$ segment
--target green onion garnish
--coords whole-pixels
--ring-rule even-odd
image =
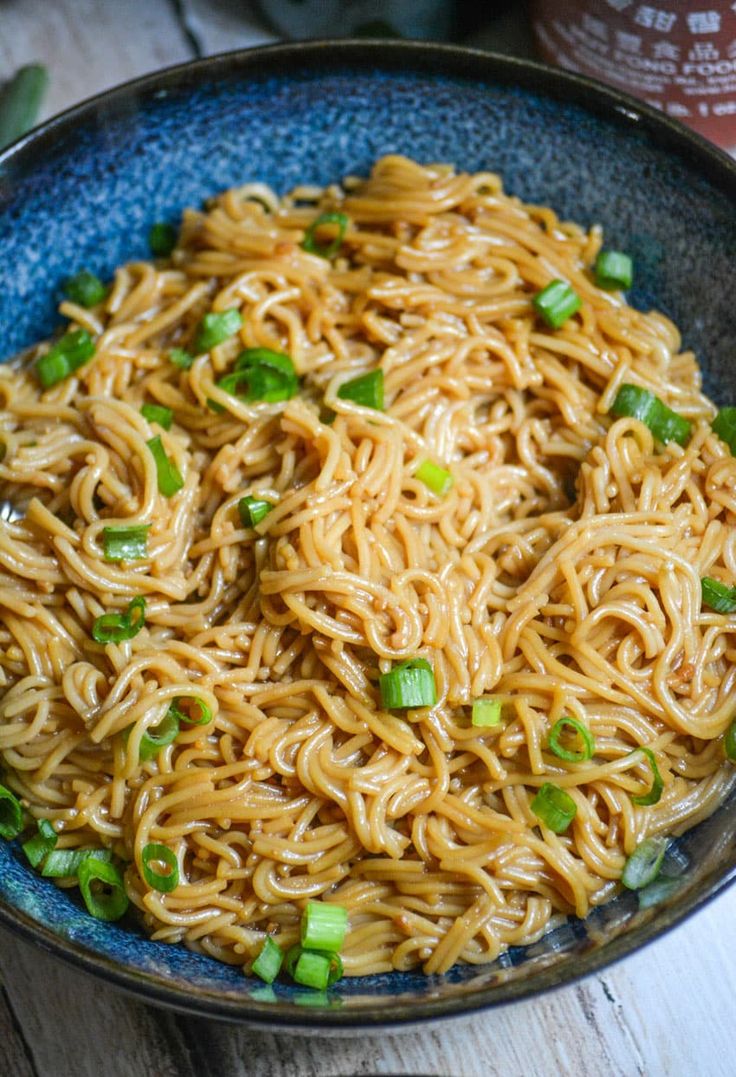
[[[329,984],[331,965],[331,959],[329,955],[303,950],[294,966],[292,977],[297,983],[323,991]]]
[[[160,750],[173,742],[179,734],[180,728],[179,719],[170,707],[167,713],[157,726],[148,728],[142,736],[140,742],[139,755],[140,761],[145,761],[156,756]]]
[[[3,85],[0,91],[0,150],[19,138],[35,125],[48,82],[47,68],[39,64],[30,64],[21,67],[11,79]]]
[[[615,251],[601,251],[598,256],[595,265],[595,282],[601,288],[610,290],[617,289],[625,290],[630,288],[633,282],[633,262],[631,257],[623,252]]]
[[[221,312],[211,312],[203,316],[198,328],[194,345],[197,354],[207,352],[234,335],[239,331],[243,323],[242,315],[238,309],[231,308]]]
[[[250,402],[277,402],[290,399],[299,391],[299,380],[290,356],[265,348],[245,349],[237,358],[232,372],[226,375],[217,382],[217,386],[230,394]]]
[[[643,422],[650,430],[656,439],[663,443],[673,440],[682,446],[686,445],[691,435],[691,423],[674,412],[659,398],[650,391],[631,384],[622,384],[610,409],[612,414],[621,417],[633,417]]]
[[[639,796],[632,796],[633,803],[643,806],[647,806],[655,804],[660,800],[663,789],[663,781],[659,772],[655,756],[651,749],[644,747],[635,750],[644,754],[649,762],[652,771],[653,779],[652,785],[650,791],[646,794]]]
[[[419,464],[414,473],[415,477],[418,479],[434,493],[438,496],[443,496],[447,494],[451,488],[454,481],[450,472],[440,467],[431,461],[425,459]]]
[[[589,760],[593,757],[595,750],[595,741],[589,730],[577,720],[570,717],[562,717],[551,729],[549,737],[549,748],[557,757],[569,762],[580,762]],[[566,727],[573,730],[579,738],[582,746],[579,750],[571,750],[563,746],[560,741]]]
[[[651,837],[639,843],[625,864],[621,879],[623,885],[629,889],[636,890],[644,887],[653,882],[659,873],[668,843],[668,839],[661,837]]]
[[[349,224],[349,219],[346,214],[339,212],[328,212],[320,215],[307,229],[301,245],[305,251],[327,259],[332,258],[340,249]],[[337,224],[337,233],[333,239],[324,244],[320,244],[316,236],[317,231],[330,224]]]
[[[301,944],[304,948],[335,952],[342,948],[348,924],[348,909],[342,906],[320,901],[309,901],[303,914],[301,922]]]
[[[337,396],[342,399],[351,401],[359,405],[377,410],[384,410],[384,379],[383,370],[379,368],[343,383],[338,390]]]
[[[176,347],[169,350],[169,358],[172,363],[179,368],[185,370],[190,368],[194,361],[194,357],[184,349]]]
[[[100,644],[117,643],[134,638],[145,624],[146,602],[144,596],[136,596],[129,604],[126,611],[122,613],[114,612],[103,614],[94,621],[92,632],[93,639]]]
[[[267,984],[272,984],[280,970],[284,957],[282,949],[269,935],[264,942],[258,955],[252,964],[251,971]]]
[[[58,835],[48,819],[40,819],[37,825],[37,833],[23,844],[22,848],[32,867],[38,868],[42,862],[54,848],[58,840]]]
[[[104,557],[106,561],[129,561],[147,558],[147,536],[150,525],[130,525],[132,526],[108,527],[103,528],[103,543]]]
[[[727,758],[732,762],[736,762],[736,719],[730,725],[724,736],[724,751]]]
[[[9,841],[18,836],[23,826],[23,813],[21,804],[17,797],[8,789],[0,784],[0,836]]]
[[[159,492],[166,497],[170,497],[177,493],[184,485],[184,480],[178,468],[165,452],[160,435],[157,435],[146,442],[154,458],[156,464]]]
[[[53,849],[48,855],[43,865],[41,873],[43,877],[60,878],[73,878],[77,877],[80,865],[84,860],[92,858],[107,862],[112,862],[112,854],[111,850],[99,848],[95,849]]]
[[[173,851],[163,844],[149,843],[143,849],[141,854],[144,878],[148,885],[159,892],[167,893],[172,891],[179,885],[179,870],[177,858]],[[164,867],[163,872],[153,865],[160,864]]]
[[[143,417],[150,422],[155,422],[168,432],[172,424],[173,418],[173,413],[171,409],[164,406],[151,403],[144,403],[140,410]]]
[[[557,278],[534,296],[532,302],[535,311],[540,315],[550,328],[557,329],[561,328],[569,318],[581,308],[581,299],[568,283]]]
[[[501,700],[493,698],[479,698],[473,701],[472,708],[471,725],[478,727],[493,727],[501,724],[502,708]]]
[[[722,614],[729,614],[736,611],[736,587],[729,587],[717,579],[704,577],[701,581],[702,602],[715,611]]]
[[[731,453],[736,456],[736,407],[721,408],[712,424],[712,429],[728,446]]]
[[[423,658],[415,658],[398,663],[387,673],[380,675],[379,682],[382,706],[387,709],[403,709],[432,706],[437,702],[434,672],[429,662]]]
[[[69,376],[91,359],[94,354],[95,346],[91,336],[85,329],[79,329],[67,333],[54,344],[47,353],[39,358],[36,363],[36,373],[43,388],[47,389]]]
[[[297,983],[322,990],[336,982],[343,974],[342,962],[338,954],[333,952],[306,950],[301,945],[295,945],[287,953],[285,959],[285,966],[288,973]]]
[[[98,920],[113,921],[120,919],[127,909],[129,903],[121,874],[113,864],[88,856],[80,863],[78,871],[78,883],[85,904],[90,914]]]
[[[64,289],[67,297],[73,302],[86,308],[91,308],[103,301],[107,294],[107,288],[97,276],[86,270],[82,270],[65,282]]]
[[[243,527],[253,528],[257,526],[274,507],[270,502],[247,495],[238,501],[238,509]]]
[[[552,783],[544,783],[540,788],[531,803],[531,810],[549,829],[558,834],[565,832],[575,817],[577,809],[575,802],[571,796],[564,790]]]
[[[177,240],[177,230],[172,224],[162,221],[153,223],[149,231],[148,240],[151,251],[155,256],[162,257],[168,257],[175,248]]]
[[[190,697],[176,697],[169,706],[168,713],[174,717],[177,721],[193,725],[205,725],[212,721],[213,716],[211,709],[202,698],[194,696]],[[192,716],[191,712],[183,710],[182,707],[186,702],[199,711],[197,718]]]

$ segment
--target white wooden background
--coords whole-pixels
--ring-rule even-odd
[[[184,1018],[137,1002],[4,933],[0,933],[0,1077],[327,1077],[357,1074],[422,1074],[446,1077],[635,1077],[733,1077],[736,1073],[732,1026],[736,1007],[736,887],[678,930],[599,976],[540,998],[465,1020],[424,1027],[422,1031],[353,1039],[303,1038],[249,1031],[211,1021]],[[23,63],[42,60],[51,72],[51,90],[45,111],[48,115],[117,82],[193,56],[269,41],[273,38],[245,0],[17,0],[0,0],[0,81]]]

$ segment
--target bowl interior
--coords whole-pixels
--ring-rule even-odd
[[[564,218],[603,225],[609,245],[632,252],[638,270],[633,305],[662,309],[681,326],[684,344],[698,352],[707,387],[721,403],[734,400],[736,313],[730,290],[732,253],[736,248],[736,168],[718,151],[632,100],[568,75],[467,50],[383,43],[314,43],[233,54],[145,78],[95,100],[31,135],[0,158],[0,321],[4,359],[55,328],[59,284],[82,265],[106,278],[118,263],[147,255],[147,228],[229,186],[260,179],[282,192],[299,183],[324,183],[367,171],[375,158],[387,153],[405,153],[423,162],[449,161],[464,169],[500,172],[508,192],[555,208]],[[154,1000],[237,1019],[315,1026],[400,1021],[460,1012],[533,993],[599,967],[657,935],[723,886],[736,869],[736,798],[678,842],[678,866],[685,870],[677,892],[656,908],[639,912],[635,896],[627,894],[580,921],[572,920],[532,947],[514,949],[490,967],[456,967],[445,978],[395,973],[339,983],[327,998],[279,984],[272,992],[213,960],[143,938],[134,928],[102,924],[90,918],[69,895],[28,871],[17,849],[0,842],[0,915],[48,947]]]

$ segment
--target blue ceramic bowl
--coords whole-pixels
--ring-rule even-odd
[[[147,228],[229,186],[260,178],[282,192],[301,181],[323,184],[366,170],[381,154],[401,152],[423,161],[450,161],[469,170],[491,169],[503,174],[507,190],[585,224],[602,222],[610,245],[632,252],[638,269],[634,305],[656,305],[681,325],[686,345],[696,350],[716,400],[736,400],[736,310],[732,290],[736,227],[736,166],[724,154],[650,108],[586,80],[529,63],[458,48],[383,42],[298,44],[230,54],[166,70],[102,95],[39,128],[0,156],[0,349],[5,358],[53,330],[59,283],[82,265],[107,278],[119,262],[147,255]],[[59,955],[149,1000],[234,1020],[293,1027],[354,1029],[459,1014],[533,994],[591,972],[653,939],[724,888],[736,873],[736,798],[677,843],[677,865],[685,869],[679,890],[660,906],[642,912],[628,893],[581,921],[573,919],[532,947],[513,949],[490,967],[457,967],[444,977],[397,973],[340,982],[328,998],[280,984],[271,992],[232,969],[181,948],[148,941],[134,928],[95,922],[69,895],[29,871],[16,847],[0,842],[0,921]]]

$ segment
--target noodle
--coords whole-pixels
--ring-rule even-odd
[[[568,913],[581,916],[616,893],[626,859],[645,836],[681,833],[715,810],[732,783],[722,744],[736,700],[736,622],[701,605],[701,576],[736,583],[736,461],[709,426],[715,407],[700,391],[700,370],[672,323],[595,286],[589,271],[603,237],[504,194],[498,177],[385,156],[368,178],[321,190],[303,187],[282,200],[260,183],[225,192],[202,212],[188,211],[172,258],[121,267],[104,302],[91,310],[66,300],[60,313],[97,338],[94,359],[44,393],[27,362],[0,369],[0,492],[25,514],[0,526],[0,751],[7,782],[36,818],[52,820],[62,849],[105,845],[125,863],[125,886],[149,934],[249,968],[268,931],[285,947],[296,941],[305,900],[323,896],[348,908],[351,922],[342,957],[348,975],[493,961],[507,946],[532,943]],[[249,403],[216,385],[244,347],[288,353],[302,381],[299,394],[282,403]],[[607,414],[621,384],[649,388],[694,426],[689,444],[659,446],[641,421]],[[382,709],[376,682],[395,662],[428,658],[438,687],[436,706],[396,712]],[[190,348],[202,315],[233,308],[242,312],[242,329],[182,369],[168,359],[171,347]],[[158,489],[144,402],[173,409],[174,425],[161,439],[184,484],[168,499]],[[140,745],[176,700],[194,696],[214,715],[210,724],[182,724],[176,739],[142,761]],[[557,331],[545,329],[529,300],[554,277],[568,281],[583,300],[579,314]],[[549,752],[549,730],[564,716],[580,722],[596,740],[593,759],[569,763]],[[144,596],[146,626],[128,641],[95,643],[93,621]],[[330,261],[299,245],[318,213],[338,211],[351,221],[338,254]],[[565,790],[576,804],[575,820],[563,834],[541,826],[531,801],[547,781]],[[146,558],[112,563],[102,555],[104,528],[149,525]],[[142,872],[142,850],[153,841],[175,853],[181,883],[168,894],[149,887]],[[341,384],[380,365],[385,378],[386,411],[369,410],[337,395]],[[470,724],[471,703],[489,694],[503,702],[503,722],[487,729]],[[414,474],[426,458],[452,471],[453,487],[438,497]],[[255,531],[242,525],[237,504],[247,494],[274,504]],[[653,752],[665,786],[657,804],[637,805],[653,779],[642,745]]]

